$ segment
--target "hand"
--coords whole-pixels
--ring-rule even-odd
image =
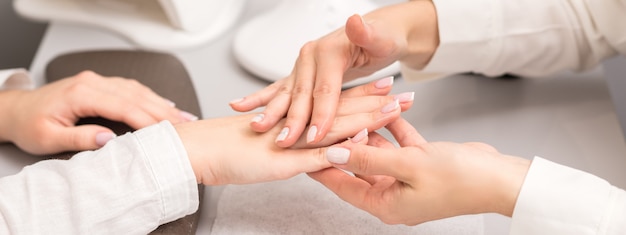
[[[174,125],[186,149],[198,181],[206,185],[243,184],[285,179],[289,178],[301,173],[317,171],[331,166],[324,156],[324,148],[302,149],[297,148],[326,146],[342,141],[351,136],[355,136],[350,142],[358,142],[367,135],[367,130],[375,130],[383,127],[400,116],[401,106],[411,106],[411,102],[400,105],[392,96],[367,96],[353,97],[349,95],[362,95],[363,89],[354,89],[345,93],[340,104],[333,127],[329,132],[327,138],[313,145],[306,145],[303,139],[290,148],[279,148],[274,143],[274,138],[282,130],[277,126],[265,133],[258,133],[249,129],[248,122],[255,114],[250,114],[239,116],[216,119],[211,119]]]
[[[251,123],[252,129],[258,132],[264,132],[272,128],[287,114],[285,125],[290,130],[286,138],[277,142],[277,146],[286,147],[291,146],[301,136],[310,120],[310,124],[307,133],[307,142],[314,143],[323,139],[330,128],[337,109],[342,83],[370,74],[389,65],[398,60],[409,63],[417,67],[424,66],[433,54],[438,44],[437,20],[433,4],[429,1],[413,1],[379,9],[361,17],[356,15],[349,18],[344,28],[339,29],[317,40],[310,42],[303,46],[291,74],[287,77],[249,96],[229,103],[234,110],[245,112],[266,105],[263,119]],[[392,78],[387,78],[377,82],[377,87],[384,89],[392,84]]]
[[[371,133],[368,145],[374,146],[345,144],[328,148],[327,153],[328,160],[335,163],[332,166],[356,173],[356,177],[351,176],[335,168],[329,168],[309,175],[326,186],[344,200],[355,206],[372,214],[388,224],[401,224],[414,225],[425,222],[460,215],[493,212],[511,216],[520,189],[530,164],[528,160],[501,154],[491,146],[480,143],[470,143],[460,144],[444,142],[427,143],[409,123],[402,119],[389,124],[388,128],[402,148],[397,148],[391,143],[376,133]]]
[[[22,90],[12,90],[0,92],[0,108],[3,114],[0,118],[0,141],[11,141],[23,150],[32,154],[48,154],[66,151],[91,150],[102,146],[115,135],[110,129],[96,125],[74,125],[80,118],[100,116],[111,120],[124,122],[133,128],[137,129],[166,120],[176,123],[197,119],[193,115],[176,109],[171,102],[159,96],[149,89],[134,80],[119,78],[105,78],[92,72],[86,71],[75,76],[54,82],[32,91]]]

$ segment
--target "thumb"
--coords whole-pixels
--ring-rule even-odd
[[[363,18],[360,15],[356,14],[350,17],[349,17],[346,23],[345,30],[346,35],[351,42],[357,46],[362,48],[369,53],[375,56],[387,56],[395,47],[395,41],[390,39],[387,35],[378,28],[365,22]]]
[[[403,150],[396,148],[392,149],[382,148],[364,145],[352,145],[348,146],[333,146],[328,148],[326,152],[326,159],[336,167],[342,169],[361,175],[384,175],[391,176],[405,182],[409,180],[405,175],[410,172],[408,158],[404,157]]]
[[[58,140],[61,143],[57,143],[65,150],[71,150],[75,151],[90,150],[97,149],[103,146],[110,140],[116,137],[115,133],[109,129],[98,125],[80,125],[72,127],[66,128],[59,132]]]

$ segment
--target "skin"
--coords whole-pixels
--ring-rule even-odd
[[[345,26],[319,39],[310,42],[303,46],[290,75],[247,97],[231,102],[231,106],[234,110],[244,112],[265,106],[263,121],[251,123],[251,128],[258,132],[264,132],[276,125],[286,115],[286,122],[280,124],[291,129],[285,140],[277,141],[279,147],[288,147],[294,144],[305,131],[308,123],[309,143],[316,143],[323,139],[332,125],[336,112],[343,83],[372,73],[387,66],[398,60],[417,68],[425,66],[432,56],[439,43],[436,12],[432,1],[422,0],[408,2],[381,8],[363,16],[355,15],[348,19]]]
[[[280,126],[276,126],[264,133],[253,132],[249,127],[249,120],[257,114],[250,114],[221,118],[203,120],[178,124],[175,127],[184,145],[196,176],[198,183],[208,185],[245,184],[286,179],[301,173],[318,171],[331,166],[324,154],[327,146],[341,142],[355,142],[346,139],[355,135],[366,128],[370,130],[376,130],[399,118],[401,111],[409,108],[412,102],[398,104],[393,96],[379,95],[380,91],[371,83],[346,91],[342,96],[336,118],[327,138],[313,145],[307,145],[304,139],[299,140],[292,148],[280,148],[274,144],[275,137],[281,130]],[[391,105],[396,108],[387,112],[383,112],[384,107]],[[365,144],[364,140],[357,143]],[[210,146],[216,144],[215,148]]]
[[[334,167],[308,174],[327,187],[348,203],[368,212],[389,224],[398,224],[415,225],[429,221],[461,215],[493,212],[511,217],[522,184],[530,166],[530,160],[501,154],[490,145],[479,143],[426,142],[416,130],[404,119],[399,119],[386,127],[401,146],[396,146],[377,133],[370,133],[368,145],[358,145],[346,143],[327,149],[327,157]],[[338,158],[333,154],[338,148],[348,152],[344,159]],[[355,173],[356,177],[344,173],[337,168]]]
[[[192,120],[180,110],[174,107],[171,102],[155,93],[135,80],[116,77],[104,77],[89,71],[84,71],[74,76],[51,83],[34,90],[12,90],[0,92],[0,113],[9,115],[0,115],[0,142],[12,142],[25,151],[32,154],[48,154],[66,151],[75,151],[96,149],[103,146],[96,141],[97,134],[113,137],[113,133],[110,129],[96,125],[87,125],[75,126],[80,117],[89,117],[100,116],[111,120],[124,122],[133,128],[137,129],[151,125],[163,120],[168,120],[173,123],[179,123]]]

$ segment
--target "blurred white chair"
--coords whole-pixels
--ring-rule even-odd
[[[14,0],[14,8],[19,15],[33,20],[44,21],[58,21],[85,24],[101,27],[119,33],[141,48],[162,51],[168,51],[192,48],[207,43],[221,34],[234,24],[242,11],[245,0],[206,0],[198,1],[176,0],[42,0]]]

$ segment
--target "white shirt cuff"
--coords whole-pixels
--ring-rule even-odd
[[[166,120],[158,124],[136,131],[135,135],[139,140],[146,153],[148,163],[153,173],[155,180],[161,189],[164,211],[164,215],[163,222],[169,222],[197,211],[199,204],[197,181],[189,160],[185,149],[177,133],[171,123]]]
[[[15,69],[0,70],[0,90],[23,89],[34,89],[34,84],[32,80],[29,75],[27,70],[19,68]]]
[[[611,222],[612,215],[622,213],[623,217],[624,206],[624,191],[611,186],[607,181],[585,172],[557,164],[535,156],[518,197],[512,218],[511,235],[554,234],[605,234],[608,227],[617,225]],[[618,206],[619,212],[614,208]],[[623,221],[624,217],[618,219]]]

